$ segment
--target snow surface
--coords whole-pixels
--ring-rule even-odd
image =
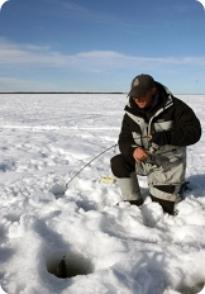
[[[127,100],[126,95],[82,95],[0,95],[0,153],[0,293],[17,294],[68,294],[106,294],[171,294],[182,293],[186,294],[205,293],[203,286],[205,282],[205,162],[204,135],[199,143],[188,148],[187,178],[191,183],[193,190],[187,193],[186,199],[178,205],[179,214],[175,217],[163,214],[159,205],[151,202],[147,191],[146,178],[140,177],[140,184],[146,197],[145,203],[141,209],[127,204],[114,205],[120,200],[119,189],[112,183],[101,183],[100,178],[111,174],[109,166],[109,160],[117,150],[110,150],[83,170],[70,184],[64,196],[65,183],[85,164],[100,152],[116,143],[118,137],[124,106]],[[204,106],[204,95],[179,96],[192,107],[200,118],[203,128],[205,123]],[[69,278],[63,279],[54,275],[63,256],[65,260],[67,268],[80,268],[84,274]],[[63,194],[54,195],[55,190]]]

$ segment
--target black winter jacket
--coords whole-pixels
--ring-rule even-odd
[[[150,146],[151,142],[153,142],[160,146],[170,145],[184,147],[195,143],[201,138],[201,129],[200,122],[191,108],[182,101],[171,94],[166,87],[157,82],[156,81],[157,93],[157,97],[155,97],[157,104],[153,107],[149,109],[139,109],[130,96],[129,101],[125,108],[125,114],[123,118],[121,130],[119,137],[119,147],[121,152],[128,160],[133,162],[133,152],[136,147],[142,147],[148,150]],[[152,135],[152,141],[148,141],[146,137]]]

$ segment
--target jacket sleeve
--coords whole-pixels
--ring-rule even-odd
[[[161,146],[162,145],[169,144],[179,146],[186,146],[191,145],[195,143],[200,140],[201,134],[201,126],[199,120],[191,108],[183,102],[178,100],[176,103],[175,108],[173,122],[173,126],[171,130],[167,131],[165,131],[153,134],[152,141]]]
[[[129,117],[125,114],[123,118],[121,129],[118,142],[120,151],[126,158],[130,163],[134,163],[135,161],[133,157],[133,154],[135,147],[132,146],[135,145],[136,145],[132,136],[131,129],[130,131]]]

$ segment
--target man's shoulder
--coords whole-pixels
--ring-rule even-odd
[[[184,101],[183,100],[178,98],[179,97],[173,97],[173,103],[175,110],[175,112],[179,114],[179,115],[183,115],[182,114],[187,117],[190,116],[188,117],[193,117],[193,115],[195,116],[194,110]]]
[[[173,102],[176,107],[189,108],[190,108],[186,102],[179,98],[173,95],[172,98]]]

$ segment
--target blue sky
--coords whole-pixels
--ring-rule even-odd
[[[175,93],[205,93],[205,11],[201,4],[195,0],[129,0],[125,1],[119,0],[71,0],[10,0],[3,5],[0,14],[0,91],[129,91],[131,79],[139,73],[149,73],[157,80],[169,87]]]

